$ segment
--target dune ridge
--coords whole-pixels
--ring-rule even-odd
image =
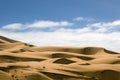
[[[0,37],[0,80],[120,80],[120,53],[111,51],[100,47],[73,47],[67,46],[69,47],[61,46],[63,47],[53,46],[45,46],[40,47],[29,44],[22,42],[17,41],[1,36]]]

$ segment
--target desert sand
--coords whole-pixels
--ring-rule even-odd
[[[1,36],[0,37],[0,80],[120,80],[120,53],[115,52],[107,50],[103,48],[99,47],[66,47],[48,46],[40,47],[28,44],[23,42],[17,41]]]

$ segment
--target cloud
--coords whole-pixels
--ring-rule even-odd
[[[26,32],[0,32],[0,34],[10,38],[14,38],[13,39],[25,42],[36,45],[41,46],[91,46],[104,47],[110,50],[116,51],[120,51],[119,49],[120,47],[120,36],[119,38],[120,33],[119,32],[115,33],[116,32],[110,33],[106,33],[108,34],[102,33],[94,33],[96,32],[92,33],[90,32],[86,33],[82,33],[69,31],[64,31],[60,30],[62,31],[46,32],[36,32],[32,31]]]
[[[87,21],[88,22],[96,20],[93,18],[81,17],[82,16],[78,17],[77,17],[72,20],[77,21]]]
[[[28,27],[39,28],[53,27],[57,27],[66,26],[70,26],[74,24],[67,21],[55,22],[57,21],[38,21],[36,22],[35,22],[31,24],[28,25]]]
[[[23,29],[36,28],[47,28],[58,27],[62,27],[71,26],[74,24],[67,21],[59,21],[61,22],[55,21],[51,21],[45,20],[47,21],[43,20],[39,20],[41,21],[36,21],[32,23],[28,23],[24,24],[20,23],[14,23],[3,26],[2,25],[2,29],[9,29],[14,30]]]
[[[90,26],[98,28],[104,27],[109,28],[113,28],[117,26],[120,26],[120,20],[116,20],[112,22],[106,22],[108,23],[103,22],[95,23],[87,26]]]
[[[90,24],[87,25],[88,28],[92,29],[96,32],[112,32],[119,31],[120,29],[120,20],[114,20],[116,21],[108,22],[102,22]]]
[[[72,20],[78,21],[81,21],[85,19],[82,17],[78,17]]]
[[[30,31],[30,30],[22,32],[17,32],[11,31],[13,32],[6,30],[0,30],[0,34],[7,37],[12,38],[16,40],[18,40],[29,43],[36,45],[43,46],[91,46],[104,47],[110,50],[111,50],[115,51],[120,52],[120,36],[119,38],[120,32],[119,33],[120,29],[119,27],[120,25],[120,20],[114,20],[116,21],[108,22],[99,22],[91,24],[86,24],[85,27],[79,28],[79,27],[75,29],[74,28],[70,28],[60,27],[56,29],[53,31]],[[32,23],[30,24],[35,24],[33,23]]]
[[[16,30],[14,29],[19,29],[23,28],[24,25],[20,23],[11,23],[13,24],[9,24],[1,27],[4,29],[11,29]]]

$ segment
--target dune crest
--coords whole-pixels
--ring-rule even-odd
[[[17,41],[1,36],[0,37],[0,80],[120,80],[120,53],[115,52],[99,47],[63,47],[51,46],[39,47],[29,44],[22,42]]]

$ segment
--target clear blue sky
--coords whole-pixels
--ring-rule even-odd
[[[104,21],[118,19],[120,18],[120,0],[0,0],[0,26],[11,23],[22,22],[20,23],[32,22],[34,20],[71,20],[73,18],[80,16],[86,17],[90,17],[101,20],[106,20]]]

